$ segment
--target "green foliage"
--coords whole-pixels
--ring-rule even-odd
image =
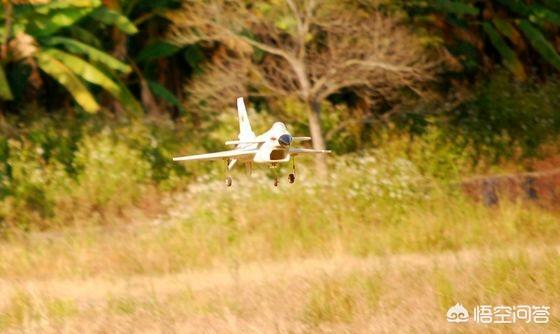
[[[556,139],[560,128],[560,117],[557,111],[560,106],[560,98],[557,92],[560,88],[560,84],[557,79],[550,79],[544,83],[534,82],[518,83],[512,81],[509,75],[501,73],[479,84],[475,91],[474,97],[461,105],[450,119],[450,131],[456,142],[462,141],[469,144],[476,152],[476,159],[483,157],[491,157],[496,160],[504,158],[512,158],[519,154],[525,157],[538,156],[541,145]]]
[[[162,99],[168,103],[178,108],[184,115],[186,112],[178,98],[172,93],[163,86],[154,81],[149,80],[148,83],[149,87],[154,94]]]
[[[526,80],[525,67],[535,64],[538,58],[524,52],[524,40],[528,42],[542,59],[556,68],[560,70],[560,57],[550,38],[557,34],[560,23],[560,8],[551,1],[500,0],[494,3],[469,0],[461,1],[436,1],[428,3],[424,1],[405,2],[404,6],[412,17],[421,17],[423,22],[435,22],[437,33],[441,32],[442,23],[446,26],[444,35],[447,46],[468,69],[480,69],[486,57],[492,57],[484,46],[488,41],[497,50],[504,65],[520,80]],[[477,50],[477,57],[460,51],[456,46],[460,43],[469,43]],[[508,38],[512,45],[502,39],[500,35]],[[523,32],[524,38],[518,33],[517,27]],[[471,66],[473,62],[478,63],[478,67]],[[480,8],[485,15],[479,15]],[[497,29],[492,26],[491,21]],[[433,18],[434,13],[437,18]]]
[[[5,100],[12,100],[13,98],[13,94],[10,88],[9,83],[7,80],[5,72],[3,67],[0,64],[0,98],[4,99]]]
[[[4,182],[9,195],[0,204],[0,220],[5,219],[8,224],[27,229],[33,225],[40,225],[34,227],[42,227],[43,222],[55,214],[54,207],[57,200],[70,190],[71,184],[70,179],[65,172],[64,166],[55,160],[46,162],[42,157],[44,150],[33,145],[29,140],[23,139],[19,140],[8,140],[8,147],[11,153],[7,158],[6,162],[9,167],[9,178]]]
[[[64,37],[53,36],[45,40],[45,43],[50,46],[62,45],[63,46],[70,51],[74,53],[86,55],[91,60],[89,61],[100,63],[109,68],[125,73],[129,73],[131,69],[130,65],[125,64],[114,57],[104,52],[79,41]]]
[[[519,25],[520,28],[528,39],[531,44],[546,61],[552,65],[557,69],[560,70],[560,56],[557,52],[554,47],[539,30],[532,25],[526,20],[522,20]]]
[[[45,49],[43,52],[57,59],[70,68],[79,76],[86,81],[100,86],[117,97],[119,96],[120,92],[119,86],[101,71],[86,61],[74,55],[55,49]]]
[[[525,71],[523,65],[518,58],[516,54],[505,42],[498,33],[488,21],[483,24],[483,28],[489,37],[493,45],[499,52],[503,60],[504,65],[517,77],[521,79],[525,79],[526,77]]]
[[[44,118],[34,119],[31,115],[26,115],[26,124],[13,120],[23,128],[11,128],[7,130],[5,140],[0,141],[0,224],[33,229],[69,224],[88,216],[88,221],[97,221],[94,214],[115,213],[132,206],[143,197],[149,187],[160,187],[168,190],[180,186],[179,177],[186,175],[183,166],[172,162],[170,157],[180,149],[181,143],[177,141],[175,126],[171,123],[145,124],[136,121],[132,124],[87,117],[82,120],[60,118],[49,120]]]
[[[112,140],[107,130],[98,135],[92,137],[86,136],[79,145],[75,155],[74,166],[78,173],[77,181],[79,185],[75,192],[81,203],[87,203],[94,208],[101,208],[111,206],[118,208],[129,206],[135,202],[141,194],[143,189],[143,183],[150,178],[150,163],[144,160],[140,151],[131,148],[122,143]]]
[[[94,8],[101,5],[101,0],[93,0],[89,1],[55,1],[42,5],[30,5],[16,6],[14,10],[16,20],[21,22],[16,22],[15,26],[23,25],[23,30],[34,36],[41,37],[51,35],[66,27],[72,26],[90,14],[91,14]]]
[[[470,4],[458,1],[442,0],[437,0],[433,2],[433,6],[439,10],[448,13],[460,15],[479,15],[479,9],[474,6]]]
[[[125,16],[115,11],[109,9],[105,7],[100,7],[92,13],[92,17],[105,24],[110,25],[114,25],[127,34],[134,34],[138,33],[138,28]]]
[[[146,47],[139,52],[136,58],[137,62],[142,62],[171,56],[181,50],[181,48],[175,45],[165,42],[156,42],[146,46]]]
[[[124,85],[115,83],[115,79],[102,72],[113,70],[123,73],[130,73],[131,67],[99,49],[102,45],[98,38],[90,32],[78,26],[81,21],[87,18],[105,24],[114,25],[126,33],[132,34],[137,32],[137,28],[125,17],[118,13],[105,8],[99,0],[89,1],[53,1],[46,4],[28,5],[14,5],[13,26],[16,43],[10,43],[11,53],[15,57],[4,60],[18,65],[22,58],[28,58],[27,62],[32,64],[36,62],[40,69],[65,87],[79,105],[87,112],[97,112],[100,107],[88,88],[82,80],[98,85],[107,90],[129,110],[138,113],[141,108]],[[12,100],[7,80],[3,80],[0,97],[6,100]],[[68,50],[71,54],[55,49],[58,45]],[[88,58],[89,62],[75,56],[84,55]],[[3,36],[5,25],[1,25],[0,31]],[[0,74],[0,81],[5,77]],[[74,36],[79,39],[67,37]]]
[[[38,64],[42,70],[51,76],[67,89],[78,103],[83,107],[85,111],[92,113],[97,112],[100,108],[95,99],[84,85],[74,73],[74,72],[63,63],[53,57],[48,53],[41,52],[35,55],[38,63]]]

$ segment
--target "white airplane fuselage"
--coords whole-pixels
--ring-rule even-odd
[[[274,165],[276,164],[290,161],[289,149],[293,138],[287,129],[284,123],[280,122],[276,122],[269,130],[253,139],[260,143],[240,144],[235,148],[243,150],[257,150],[257,153],[252,158],[245,159],[241,158],[238,160],[245,162],[252,161],[256,163],[261,163]]]

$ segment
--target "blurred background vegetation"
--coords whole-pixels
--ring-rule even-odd
[[[74,224],[95,217],[100,224],[130,208],[158,200],[160,194],[184,189],[205,173],[222,170],[217,164],[174,164],[171,156],[223,148],[222,141],[237,135],[233,100],[238,96],[248,97],[256,128],[263,131],[270,121],[279,119],[288,123],[293,134],[312,133],[314,147],[329,147],[339,155],[369,155],[372,149],[385,152],[390,165],[398,158],[412,163],[422,176],[448,183],[470,174],[502,170],[529,170],[535,161],[556,155],[560,120],[560,33],[560,3],[554,0],[432,0],[288,1],[72,0],[3,0],[0,22],[0,225],[31,229]]]
[[[0,331],[43,332],[206,332],[269,333],[364,332],[520,332],[555,333],[560,331],[560,222],[558,209],[560,177],[560,0],[61,0],[2,0],[0,19]],[[269,168],[256,169],[250,178],[242,168],[234,169],[234,187],[224,187],[222,162],[175,164],[171,157],[226,149],[223,141],[237,138],[236,97],[245,96],[254,132],[266,131],[273,121],[284,121],[293,135],[312,135],[314,147],[334,150],[327,160],[298,159],[298,182],[273,187]],[[448,308],[458,302],[466,305],[550,305],[550,323],[451,327],[444,320]]]

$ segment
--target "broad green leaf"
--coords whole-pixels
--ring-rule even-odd
[[[540,2],[550,9],[555,11],[556,12],[560,12],[560,0],[540,0]]]
[[[3,67],[0,64],[0,97],[4,100],[13,100],[13,95]]]
[[[200,46],[198,45],[190,45],[185,47],[183,54],[184,58],[189,65],[193,68],[195,72],[199,72],[201,69],[201,64],[205,61],[205,56]],[[257,49],[256,53],[260,51],[261,50]]]
[[[530,43],[545,60],[552,65],[557,69],[560,70],[560,55],[556,51],[554,47],[546,38],[541,31],[534,27],[530,22],[526,20],[522,20],[519,24],[520,28]]]
[[[498,18],[496,18],[491,21],[497,29],[501,34],[509,39],[515,46],[519,47],[523,47],[523,40],[522,36],[518,30],[508,21]]]
[[[20,17],[30,18],[34,15],[48,15],[60,10],[71,9],[82,9],[87,8],[91,9],[99,6],[102,4],[101,0],[69,0],[65,1],[51,1],[47,3],[43,4],[39,4],[31,5],[33,4],[17,5],[14,6],[14,12],[18,18],[22,18]]]
[[[560,24],[560,14],[546,8],[546,7],[536,4],[531,5],[532,14],[530,16],[531,21],[538,24],[549,23],[559,26]]]
[[[26,32],[33,36],[42,37],[51,35],[63,28],[71,26],[87,16],[93,11],[94,7],[78,8],[77,6],[64,9],[51,11],[46,14],[41,14],[37,12],[32,12],[28,14],[19,13],[15,13],[16,17],[26,21],[27,25]]]
[[[55,49],[47,49],[41,52],[44,53],[55,58],[63,63],[77,75],[86,81],[100,86],[116,97],[118,98],[119,93],[120,90],[117,84],[101,71],[91,64],[80,58],[71,54]]]
[[[120,93],[118,99],[127,110],[131,112],[135,115],[140,115],[144,113],[143,109],[141,105],[134,96],[122,82],[116,81],[120,88]]]
[[[80,77],[86,81],[96,85],[99,85],[107,91],[121,103],[125,109],[137,114],[142,113],[142,108],[138,102],[123,84],[111,78],[110,76],[86,61],[71,54],[55,49],[49,49],[44,52],[61,61]]]
[[[87,112],[93,113],[97,112],[100,108],[98,104],[84,84],[80,80],[72,71],[61,62],[50,55],[39,51],[35,56],[40,69],[52,77],[68,90],[78,104]]]
[[[138,33],[137,27],[125,16],[118,12],[114,11],[102,6],[97,9],[92,13],[92,17],[108,25],[114,25],[122,31],[129,35]]]
[[[49,3],[42,5],[35,5],[35,10],[44,14],[48,14],[51,10],[64,9],[75,7],[80,8],[90,8],[100,6],[103,2],[100,0],[65,0],[61,1],[50,1]]]
[[[100,63],[109,68],[120,71],[128,74],[131,70],[130,66],[120,61],[114,57],[102,51],[91,46],[76,40],[64,37],[59,37],[55,36],[44,39],[44,43],[50,46],[61,45],[71,52],[85,55],[92,61]]]
[[[76,39],[84,43],[96,48],[102,48],[102,44],[98,37],[88,30],[84,29],[77,25],[70,26],[68,30],[72,38]]]
[[[145,61],[167,57],[171,56],[182,49],[175,45],[165,42],[156,42],[149,45],[142,49],[136,58],[136,61],[140,62]]]
[[[449,13],[460,15],[479,15],[479,9],[469,4],[463,3],[458,1],[444,0],[433,0],[433,6],[438,9],[444,12]]]
[[[483,29],[490,39],[492,44],[500,54],[502,58],[503,63],[518,79],[523,80],[527,77],[523,66],[516,54],[507,44],[500,36],[490,23],[486,22],[483,25]]]
[[[522,0],[498,0],[496,1],[507,7],[513,12],[521,15],[528,16],[531,14],[531,10],[529,6],[525,4]]]
[[[150,89],[154,94],[155,95],[164,100],[170,104],[176,106],[181,112],[181,113],[185,114],[186,112],[178,98],[171,92],[165,88],[165,87],[154,81],[150,80],[148,80],[148,85]]]

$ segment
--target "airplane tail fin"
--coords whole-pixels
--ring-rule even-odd
[[[239,124],[239,135],[238,137],[240,141],[245,141],[254,139],[256,137],[251,127],[248,117],[244,102],[242,97],[237,98],[237,104]]]

